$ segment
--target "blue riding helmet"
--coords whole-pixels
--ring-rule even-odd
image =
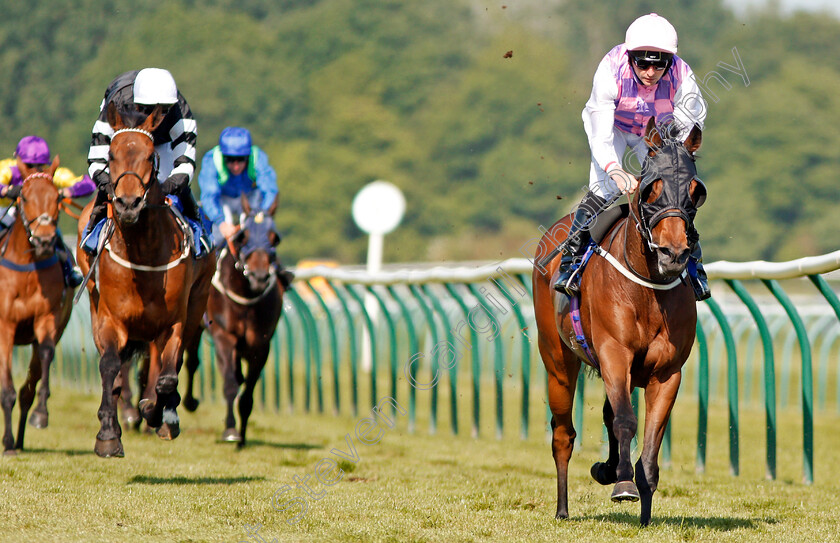
[[[252,140],[250,132],[247,129],[239,127],[227,127],[221,132],[219,140],[219,145],[221,153],[226,156],[238,156],[245,157],[251,155]]]

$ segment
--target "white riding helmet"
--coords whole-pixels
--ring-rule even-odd
[[[162,104],[171,105],[178,102],[178,93],[175,81],[171,74],[168,70],[157,68],[146,68],[139,71],[135,79],[133,87],[133,96],[135,104],[146,105],[153,105]]]
[[[650,13],[636,19],[627,29],[625,39],[625,44],[628,51],[647,50],[665,52],[676,55],[678,42],[677,33],[675,29],[668,20],[654,13]]]

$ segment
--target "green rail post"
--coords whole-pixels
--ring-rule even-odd
[[[312,286],[311,282],[307,279],[306,284],[314,295],[316,300],[324,313],[326,317],[329,330],[330,345],[330,349],[332,361],[334,395],[334,414],[340,413],[340,392],[339,369],[339,351],[335,321],[328,306],[320,293],[316,288]]]
[[[696,469],[698,473],[705,473],[707,450],[709,393],[709,375],[708,344],[706,335],[698,318],[696,326],[696,335],[698,342],[698,356],[699,360],[698,369],[698,427],[697,436]]]
[[[419,288],[414,284],[409,284],[409,289],[416,300],[423,313],[428,324],[433,343],[432,352],[434,351],[435,347],[438,343],[438,336],[437,329],[433,314],[426,304]],[[430,434],[435,434],[437,427],[437,384],[435,381],[431,386],[431,402],[430,425]],[[432,375],[438,377],[438,368],[437,357],[432,356],[431,367]],[[416,379],[416,369],[413,375]],[[423,354],[418,351],[418,354]]]
[[[480,425],[480,356],[477,332],[470,326],[468,322],[470,310],[457,291],[451,283],[445,283],[444,286],[459,306],[464,314],[464,319],[460,324],[466,323],[469,330],[471,343],[469,347],[471,359],[472,383],[473,400],[472,407],[472,429],[471,434],[473,438],[478,437]],[[457,329],[463,328],[456,325]]]
[[[729,423],[730,459],[730,470],[733,475],[739,475],[739,421],[738,398],[738,379],[737,354],[734,339],[726,317],[720,307],[714,299],[710,298],[705,301],[720,326],[723,335],[727,354],[727,367]]]
[[[400,295],[396,293],[393,285],[388,285],[386,289],[392,298],[397,302],[407,329],[409,345],[409,357],[416,355],[419,351],[418,341],[411,313]],[[414,433],[416,428],[416,395],[417,389],[409,382],[409,418],[408,429],[410,433]],[[411,377],[416,380],[416,365],[412,365],[410,369],[412,374]]]
[[[503,435],[503,385],[504,369],[503,348],[501,337],[501,325],[490,307],[486,302],[484,298],[479,292],[479,288],[471,282],[467,287],[481,306],[487,313],[489,319],[492,319],[496,326],[496,334],[494,338],[494,361],[495,381],[496,403],[496,438],[501,439]]]
[[[804,458],[803,475],[804,483],[813,484],[813,388],[810,345],[805,327],[798,313],[790,300],[776,281],[763,279],[762,281],[782,305],[794,325],[799,341],[802,360],[802,398],[803,420],[803,454]]]
[[[823,340],[820,351],[819,359],[818,390],[818,407],[825,410],[826,404],[827,387],[829,364],[830,356],[830,352],[840,332],[840,328],[833,328]],[[838,408],[840,408],[840,394],[838,394]],[[840,379],[838,379],[838,386],[840,386]]]
[[[332,281],[327,279],[326,281],[335,294],[342,308],[347,323],[350,355],[351,398],[351,404],[352,412],[354,416],[358,415],[358,359],[357,344],[353,316],[345,299],[341,291]]]
[[[528,327],[520,308],[509,292],[498,283],[493,281],[500,292],[510,303],[517,321],[521,335],[519,335],[521,350],[521,369],[522,391],[521,418],[521,431],[520,436],[522,440],[527,439],[528,434],[529,414],[530,370],[531,363],[530,358],[530,338],[526,331]]]
[[[775,480],[777,463],[776,458],[776,413],[775,374],[774,358],[772,337],[765,320],[758,306],[740,281],[733,279],[725,279],[724,281],[747,307],[758,327],[762,342],[764,359],[764,387],[765,409],[766,435],[767,448],[766,453],[766,473],[768,478]]]
[[[376,332],[374,324],[368,312],[363,299],[349,284],[344,284],[344,287],[354,300],[359,304],[363,318],[368,330],[368,335],[370,342],[370,347],[371,367],[370,371],[371,387],[371,407],[376,406],[378,401],[377,390],[377,359]]]
[[[288,408],[289,412],[293,412],[294,408],[294,344],[295,344],[294,331],[291,325],[291,321],[288,315],[288,310],[284,310],[282,316],[284,327],[286,334],[286,338],[288,361],[287,375],[288,389]]]
[[[458,433],[457,386],[457,374],[458,366],[457,361],[460,357],[453,351],[455,357],[449,370],[450,398],[450,418],[452,431],[456,436]],[[447,342],[451,349],[456,348],[450,322],[448,317],[437,296],[433,291],[429,283],[423,285],[423,290],[427,297],[431,300],[433,308],[439,315],[447,337]]]
[[[312,400],[311,386],[312,380],[313,351],[318,352],[318,339],[317,328],[306,304],[294,288],[290,288],[286,294],[290,299],[297,309],[304,332],[306,340],[304,343],[304,354],[306,362],[305,369],[304,409],[308,412],[311,408]],[[319,412],[323,412],[322,392],[320,378],[320,358],[318,354],[314,356],[318,374],[317,391],[319,408]]]
[[[365,289],[375,297],[385,319],[389,333],[390,351],[390,370],[391,392],[391,397],[396,400],[397,396],[397,386],[398,382],[397,373],[397,337],[395,324],[384,299],[372,286],[368,285]],[[394,413],[396,413],[396,407],[394,407]]]
[[[272,339],[272,353],[274,376],[274,410],[276,414],[280,411],[281,399],[281,377],[280,354],[280,341],[279,339],[280,333],[279,329],[275,329]],[[202,388],[203,386],[203,376],[202,378]]]
[[[825,280],[819,275],[809,275],[808,278],[817,288],[831,306],[838,319],[840,319],[840,301],[834,292]],[[821,364],[820,373],[820,397],[824,399],[825,393],[825,384],[827,380],[828,365],[826,356],[826,361],[825,365]],[[840,410],[840,378],[838,378],[837,387],[838,391],[837,404],[838,410]],[[826,351],[830,350],[830,342],[829,347]],[[826,378],[822,377],[826,374]]]

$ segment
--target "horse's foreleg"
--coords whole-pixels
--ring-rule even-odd
[[[240,443],[241,436],[236,427],[236,421],[234,413],[234,404],[240,388],[241,381],[236,376],[241,374],[241,362],[240,357],[236,350],[236,339],[225,332],[214,334],[214,342],[216,350],[216,357],[219,371],[223,378],[223,392],[226,403],[225,429],[222,436],[223,441]]]
[[[607,462],[597,462],[591,467],[590,474],[597,482],[603,485],[613,484],[618,481],[616,472],[619,459],[619,452],[618,443],[613,428],[614,414],[608,398],[606,397],[603,408],[603,419],[607,431],[609,451]]]
[[[649,525],[652,508],[652,497],[658,486],[659,472],[658,455],[670,414],[676,398],[681,379],[681,374],[678,370],[664,381],[652,380],[645,389],[645,401],[646,411],[644,441],[642,452],[636,464],[636,481],[641,497],[641,512],[640,521],[643,526]]]
[[[40,388],[38,392],[38,403],[30,418],[29,423],[36,428],[46,428],[48,425],[48,418],[47,401],[50,396],[50,382],[49,369],[54,358],[55,352],[55,340],[51,337],[46,337],[35,345],[33,345],[33,358],[32,363],[36,362],[35,352],[37,349],[37,357],[40,363],[40,370],[41,381]],[[21,422],[25,418],[21,413]]]
[[[572,419],[572,412],[575,390],[580,363],[575,356],[564,348],[547,346],[540,340],[540,353],[549,369],[548,386],[549,405],[552,413],[552,454],[555,462],[557,474],[557,506],[555,518],[562,519],[568,518],[568,466],[573,450],[576,434]]]
[[[11,455],[15,454],[12,427],[12,410],[16,402],[16,394],[13,383],[12,376],[12,359],[14,328],[10,330],[5,330],[0,336],[0,405],[2,405],[4,420],[4,427],[3,442],[4,454]]]
[[[167,341],[161,353],[161,372],[155,386],[159,401],[162,406],[162,427],[156,432],[160,438],[168,440],[177,438],[180,433],[180,420],[176,410],[180,403],[181,399],[178,389],[178,374],[183,354],[183,323],[173,326],[171,335]]]
[[[95,453],[101,457],[121,457],[125,455],[121,441],[121,429],[117,415],[117,398],[118,394],[115,390],[115,381],[120,370],[121,364],[116,338],[103,342],[103,350],[99,365],[102,384],[102,396],[98,414],[101,426],[96,438]]]
[[[604,362],[609,361],[609,365],[602,364],[602,374],[608,399],[613,415],[612,430],[618,445],[618,463],[616,467],[616,476],[617,482],[611,497],[612,501],[638,501],[639,497],[638,489],[633,482],[634,472],[631,456],[631,444],[637,430],[637,419],[633,411],[630,397],[631,393],[631,386],[629,372],[632,357],[622,349],[616,349],[612,350],[604,346],[599,353],[599,358]]]
[[[32,346],[32,355],[29,366],[27,377],[19,392],[20,406],[20,417],[18,425],[18,432],[15,444],[15,449],[22,450],[24,445],[24,440],[26,425],[26,419],[35,397],[37,384],[41,378],[42,366],[38,357],[39,353],[36,342]]]
[[[156,342],[151,342],[149,346],[149,350],[145,357],[143,373],[145,376],[145,380],[142,398],[139,403],[139,408],[141,415],[150,428],[159,428],[162,423],[162,410],[156,386],[161,372],[160,350]]]
[[[195,397],[194,390],[194,381],[195,375],[200,363],[199,353],[200,341],[200,332],[185,346],[184,353],[184,360],[187,371],[187,388],[183,403],[184,407],[190,412],[194,412],[200,404],[199,400]]]
[[[269,344],[267,343],[249,357],[247,376],[244,385],[244,389],[240,397],[238,407],[240,418],[240,438],[239,447],[243,447],[246,442],[246,436],[248,420],[253,408],[254,391],[266,362],[269,352]]]
[[[131,383],[132,369],[134,365],[133,358],[122,363],[119,374],[120,389],[119,404],[124,422],[131,428],[138,429],[142,420],[138,409],[133,403],[133,393]]]

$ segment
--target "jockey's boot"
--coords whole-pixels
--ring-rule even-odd
[[[687,266],[688,272],[695,295],[696,301],[701,301],[711,297],[711,292],[708,283],[708,279],[702,265],[702,253],[700,243],[696,242],[692,252],[689,257],[689,261]]]
[[[176,196],[178,196],[183,208],[184,216],[199,225],[200,235],[200,240],[195,240],[196,244],[201,243],[204,249],[199,251],[200,247],[194,247],[195,254],[205,255],[210,253],[214,247],[214,242],[211,233],[206,226],[204,220],[202,220],[202,211],[195,199],[192,192],[187,185],[184,185],[181,190],[176,191]]]
[[[107,193],[100,188],[96,193],[95,201],[89,217],[88,222],[83,231],[83,238],[87,236],[98,222],[106,218],[107,214],[107,202],[108,198]],[[85,245],[83,245],[83,249],[92,256],[94,256],[96,251]]]
[[[563,253],[558,271],[558,277],[553,286],[555,290],[573,296],[579,293],[579,283],[574,280],[574,264],[579,261],[591,238],[590,233],[590,228],[594,223],[594,219],[607,201],[590,191],[584,197],[575,212],[568,243]]]
[[[273,264],[275,269],[276,275],[278,282],[283,288],[284,292],[288,290],[291,284],[295,277],[295,274],[282,266],[282,265],[278,260]]]
[[[81,273],[75,266],[75,262],[72,254],[69,249],[64,243],[60,235],[58,236],[56,244],[56,254],[61,265],[65,284],[71,288],[76,288],[82,283],[84,279]]]

